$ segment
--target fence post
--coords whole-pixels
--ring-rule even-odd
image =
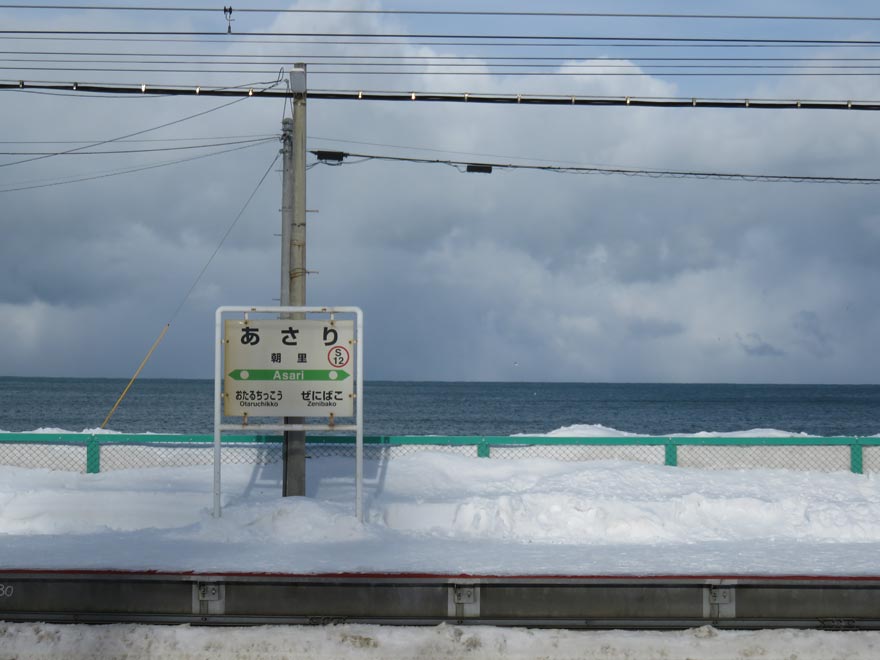
[[[477,446],[477,456],[480,458],[490,458],[490,445],[486,442],[485,438],[481,438]]]
[[[101,451],[100,441],[93,436],[91,436],[86,442],[86,474],[95,474],[100,472],[100,449]]]
[[[863,447],[861,443],[855,440],[850,446],[850,460],[851,472],[858,474],[863,474]]]
[[[671,438],[667,438],[665,444],[665,465],[674,467],[678,465],[677,452],[677,446]]]

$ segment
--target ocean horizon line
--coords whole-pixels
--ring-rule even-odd
[[[418,384],[471,385],[590,385],[613,386],[748,386],[789,387],[879,387],[880,383],[862,382],[781,382],[759,381],[740,382],[732,381],[589,381],[567,380],[476,380],[454,379],[401,379],[380,378],[363,380],[369,384],[395,384],[414,383]],[[44,380],[67,381],[83,380],[90,381],[117,381],[128,382],[131,377],[119,376],[36,376],[0,375],[0,380],[26,380],[33,381]],[[213,382],[213,377],[191,377],[141,376],[135,382],[141,381],[206,382]]]

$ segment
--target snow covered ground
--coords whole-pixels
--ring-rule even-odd
[[[615,660],[873,660],[880,656],[880,632],[757,631],[753,632],[721,631],[706,627],[680,632],[590,632],[449,626],[422,628],[395,628],[361,625],[322,627],[193,628],[186,626],[163,627],[138,625],[70,626],[39,624],[0,624],[0,658],[54,659],[161,658],[212,660],[243,660],[259,658],[379,660],[457,658],[472,660],[500,660],[521,658]]]
[[[308,461],[308,498],[280,498],[280,466],[224,466],[222,519],[211,517],[211,466],[122,470],[92,475],[0,466],[0,568],[312,572],[398,572],[591,575],[624,574],[880,575],[880,480],[873,475],[765,470],[713,471],[616,461],[564,462],[542,459],[481,459],[433,450],[366,464],[366,523],[354,520],[352,460],[320,457]],[[476,658],[799,658],[880,658],[880,633],[828,633],[804,631],[728,632],[707,628],[675,633],[592,632],[490,629],[483,627],[390,628],[356,625],[314,628],[211,629],[122,625],[90,627],[0,623],[0,658],[24,657],[359,658],[455,657]]]
[[[483,459],[429,450],[384,461],[365,462],[365,525],[354,519],[353,461],[341,458],[315,458],[308,462],[308,498],[280,498],[280,466],[223,466],[223,518],[211,517],[211,466],[123,470],[93,475],[0,466],[0,534],[3,540],[2,568],[20,568],[304,572],[397,572],[596,575],[605,574],[880,574],[880,479],[870,475],[769,470],[710,471],[617,461],[567,462],[539,459]]]

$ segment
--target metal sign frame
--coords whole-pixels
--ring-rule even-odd
[[[215,315],[214,421],[214,470],[213,493],[213,516],[218,517],[222,516],[221,503],[221,435],[223,431],[259,430],[264,431],[354,431],[356,435],[355,511],[358,521],[363,522],[363,311],[358,307],[347,306],[331,307],[307,306],[222,306],[217,308]],[[223,423],[222,388],[224,378],[223,367],[224,339],[223,314],[250,314],[353,314],[355,318],[354,356],[355,366],[355,424],[283,424]]]

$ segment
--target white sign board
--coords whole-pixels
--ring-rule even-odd
[[[354,371],[354,323],[350,320],[240,320],[225,320],[224,401],[224,414],[228,416],[354,417],[355,384]]]

